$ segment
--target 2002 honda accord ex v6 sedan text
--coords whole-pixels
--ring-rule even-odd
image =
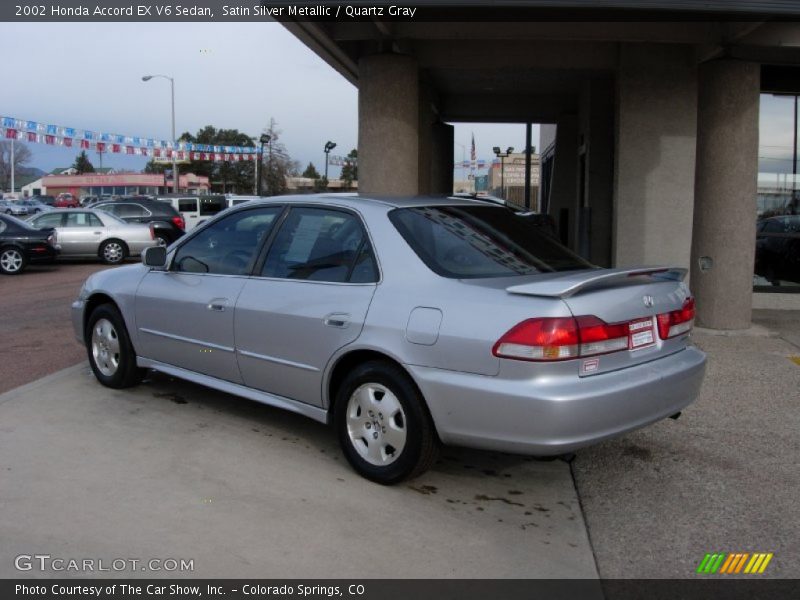
[[[100,383],[118,389],[138,383],[148,368],[334,424],[347,459],[361,475],[384,484],[422,473],[434,460],[440,443],[537,455],[562,454],[673,415],[695,399],[704,374],[705,355],[689,343],[695,303],[682,279],[686,270],[669,268],[598,269],[503,207],[456,198],[384,199],[342,195],[260,199],[227,210],[169,247],[147,248],[142,263],[96,273],[86,281],[73,308],[74,327]]]

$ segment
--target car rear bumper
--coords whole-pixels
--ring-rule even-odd
[[[444,443],[486,449],[544,456],[569,452],[644,426],[679,412],[696,399],[704,375],[706,358],[703,352],[693,346],[671,355],[621,370],[587,377],[567,376],[532,379],[513,379],[472,374],[406,365],[425,397],[440,437]]]

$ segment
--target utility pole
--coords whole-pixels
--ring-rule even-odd
[[[501,152],[500,147],[494,147],[493,150],[496,155],[501,161],[501,196],[505,201],[506,197],[504,185],[504,159],[513,153],[513,147],[508,147],[505,152]]]
[[[11,181],[11,193],[14,194],[15,184],[15,140],[12,136],[11,141],[10,163]]]

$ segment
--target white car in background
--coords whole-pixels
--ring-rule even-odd
[[[56,229],[60,257],[80,257],[87,258],[96,257],[109,264],[118,264],[130,256],[139,257],[146,248],[159,245],[160,241],[155,235],[151,224],[129,224],[115,216],[100,210],[78,209],[56,209],[26,219],[36,229]]]

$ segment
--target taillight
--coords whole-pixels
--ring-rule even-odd
[[[493,355],[498,357],[532,361],[569,359],[578,356],[579,342],[577,321],[572,317],[564,317],[552,318],[543,318],[529,319],[518,324],[511,329],[496,342],[492,351]]]
[[[151,240],[155,240],[156,239],[155,232],[155,228],[153,223],[151,223],[150,222],[149,227],[151,238]]]
[[[628,323],[608,324],[594,316],[580,316],[576,318],[580,340],[580,356],[588,356],[628,349],[630,328]]]
[[[179,228],[182,230],[186,229],[185,228],[185,220],[180,216],[176,216],[172,218],[172,222]]]
[[[51,246],[55,247],[57,243],[57,233],[58,232],[54,231],[52,233],[48,235],[47,239],[47,243]]]
[[[692,329],[695,315],[695,303],[694,298],[687,298],[681,309],[657,315],[657,321],[659,333],[661,339],[668,339],[687,332]]]
[[[492,352],[496,357],[535,361],[548,361],[563,360],[609,353],[629,349],[630,323],[609,324],[594,316],[589,315],[576,317],[539,318],[523,321],[511,329],[496,342]]]

